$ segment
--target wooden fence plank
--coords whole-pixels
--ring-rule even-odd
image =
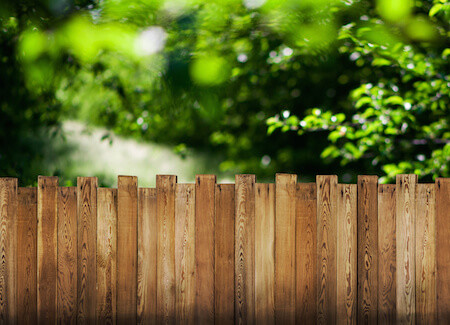
[[[378,188],[378,269],[378,322],[381,324],[396,324],[396,198],[395,185],[385,184],[380,184]]]
[[[18,243],[20,243],[17,247],[17,324],[32,324],[36,322],[37,316],[37,223],[37,192],[36,188],[18,188],[18,195],[17,238]]]
[[[175,216],[175,266],[176,288],[176,323],[181,324],[194,324],[196,291],[195,282],[195,189],[195,184],[177,184],[176,189]]]
[[[316,187],[316,183],[298,183],[297,188],[296,217],[296,322],[299,324],[316,324],[317,314],[317,280],[316,276],[317,250],[317,208]]]
[[[450,324],[450,256],[449,252],[450,246],[450,178],[437,178],[435,182],[436,208],[436,213],[435,217],[436,223],[436,257],[437,269],[436,278],[437,306],[438,320],[439,324]]]
[[[127,325],[136,323],[137,305],[137,231],[138,206],[137,197],[138,181],[136,176],[118,176],[118,204],[117,227],[117,265],[121,267],[117,267],[117,324],[127,324]]]
[[[417,175],[397,175],[396,180],[396,241],[397,287],[396,291],[397,297],[396,302],[397,324],[415,324],[415,227],[416,216],[415,209],[415,200]]]
[[[86,324],[91,324],[95,323],[96,317],[96,256],[97,216],[97,187],[98,181],[96,177],[78,177],[77,180],[78,231],[77,238],[77,262],[78,266],[77,283],[77,315],[77,323]]]
[[[318,294],[317,295],[317,320],[319,324],[334,324],[336,321],[336,301],[337,297],[336,274],[337,214],[337,176],[325,176],[319,175],[316,177],[317,189],[317,267]]]
[[[275,230],[275,184],[256,184],[255,197],[255,316],[257,324],[274,324],[275,320],[274,290],[275,290]]]
[[[364,176],[358,176],[358,220],[357,225],[358,249],[358,323],[365,324],[377,324],[378,310],[377,311],[378,295],[378,202],[378,191],[377,186],[378,180],[377,176]]]
[[[416,263],[415,271],[416,281],[416,324],[436,324],[436,289],[435,272],[436,274],[435,236],[436,232],[435,225],[435,184],[417,184],[416,189]]]
[[[0,178],[0,260],[0,323],[5,324],[14,324],[17,320],[16,316],[17,310],[16,301],[17,295],[16,276],[16,266],[17,258],[16,254],[17,242],[17,237],[16,224],[18,209],[18,180],[15,178]]]
[[[58,276],[57,296],[58,322],[66,324],[76,324],[77,310],[77,187],[58,187],[57,218],[58,231],[57,240]]]
[[[255,320],[254,268],[255,264],[254,246],[255,232],[255,175],[236,175],[235,180],[235,203],[236,211],[235,216],[236,220],[235,225],[235,322],[239,324],[254,324]]]
[[[337,324],[356,324],[357,320],[357,236],[356,232],[357,228],[357,185],[353,184],[338,184],[338,196],[337,257]]]
[[[195,207],[195,231],[196,237],[195,247],[196,269],[196,283],[200,284],[196,288],[195,321],[202,324],[210,324],[214,323],[214,308],[215,304],[214,299],[214,243],[215,204],[214,200],[216,176],[212,175],[196,175],[195,193],[195,198],[196,202]]]
[[[235,293],[234,289],[235,281],[234,275],[235,269],[235,242],[234,238],[235,234],[235,188],[234,184],[222,184],[216,185],[215,200],[215,270],[214,274],[215,278],[215,324],[234,324],[234,301]]]
[[[295,284],[295,218],[296,208],[295,201],[296,193],[297,175],[283,174],[276,174],[276,185],[275,240],[275,317],[277,323],[284,324],[295,324],[295,293],[296,289]]]
[[[38,261],[37,276],[38,286],[37,297],[38,319],[38,324],[55,324],[57,315],[57,195],[58,177],[47,177],[39,176],[37,193],[38,197],[38,234],[37,251]]]
[[[98,211],[97,228],[97,297],[96,301],[97,305],[97,323],[102,324],[116,324],[116,320],[117,278],[116,274],[117,264],[117,225],[118,193],[118,189],[99,188],[97,192],[97,207]]]
[[[157,246],[157,324],[174,324],[176,315],[175,304],[175,240],[175,206],[176,176],[168,175],[157,175],[156,179],[157,201],[157,227],[158,231]]]
[[[156,307],[157,269],[157,223],[156,200],[156,188],[139,188],[139,195],[138,231],[138,287],[137,296],[138,324],[156,324],[156,317],[157,311]]]

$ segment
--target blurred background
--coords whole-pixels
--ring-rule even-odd
[[[1,0],[0,6],[0,176],[18,176],[20,186],[36,185],[38,175],[57,175],[62,185],[76,185],[76,176],[98,176],[100,186],[115,186],[117,174],[137,175],[141,186],[154,186],[155,174],[177,174],[181,182],[193,181],[195,173],[216,173],[219,181],[234,181],[234,173],[255,173],[259,181],[273,181],[275,172],[297,173],[300,181],[312,181],[317,174],[337,174],[341,182],[355,182],[357,174],[378,174],[383,182],[393,182],[397,173],[416,173],[422,182],[450,176],[449,34],[450,2],[443,0],[416,1],[412,0],[88,0]]]

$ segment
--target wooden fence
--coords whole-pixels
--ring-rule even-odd
[[[119,176],[117,188],[98,188],[96,177],[79,177],[77,187],[58,187],[58,177],[38,177],[38,188],[18,188],[17,178],[0,178],[0,323],[32,324],[77,323],[132,323],[265,324],[327,324],[450,323],[450,178],[440,178],[433,184],[418,184],[415,175],[398,175],[395,185],[379,185],[377,176],[359,176],[357,184],[338,184],[337,176],[317,176],[316,183],[297,183],[297,175],[277,174],[275,184],[255,183],[255,175],[237,175],[235,184],[217,184],[214,175],[198,175],[195,184],[177,184],[176,176],[156,176],[156,188],[138,188],[137,177]]]

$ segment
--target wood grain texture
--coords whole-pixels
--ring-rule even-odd
[[[156,265],[157,261],[157,224],[156,201],[156,188],[139,188],[138,232],[138,267],[137,310],[138,324],[156,324],[156,307],[157,269]]]
[[[177,184],[176,189],[175,214],[175,266],[176,288],[176,323],[181,324],[194,324],[196,291],[195,282],[195,185],[193,184]]]
[[[195,321],[202,324],[214,324],[214,308],[215,304],[214,299],[214,264],[214,247],[215,201],[214,197],[216,178],[214,175],[197,175],[195,187],[195,247],[196,281],[199,285],[196,286]]]
[[[77,310],[77,187],[58,187],[57,218],[58,229],[57,242],[58,272],[57,300],[58,318],[58,323],[71,324],[76,324]]]
[[[117,268],[117,227],[118,189],[99,188],[97,192],[97,207],[98,211],[97,228],[97,296],[96,300],[97,306],[97,323],[102,324],[116,324],[117,276],[116,272]]]
[[[137,305],[137,243],[138,203],[137,198],[138,181],[136,176],[118,176],[118,204],[117,227],[117,324],[132,324],[136,323]]]
[[[450,256],[449,252],[450,248],[450,178],[437,178],[435,182],[436,208],[436,213],[435,217],[436,223],[436,261],[437,267],[436,280],[437,302],[437,316],[439,324],[450,324]]]
[[[316,324],[317,314],[317,278],[316,274],[317,252],[317,212],[316,183],[298,183],[297,188],[296,217],[296,322],[299,324]]]
[[[337,294],[336,275],[337,233],[337,176],[325,176],[319,175],[316,177],[317,191],[317,285],[317,324],[334,324],[336,321]]]
[[[397,316],[396,320],[398,324],[415,324],[415,226],[416,219],[415,206],[415,197],[416,191],[417,175],[397,175],[396,180],[396,243],[397,285],[396,292],[397,296],[396,303],[396,308]]]
[[[98,181],[96,177],[77,177],[77,212],[78,216],[77,239],[77,263],[78,267],[77,278],[77,323],[86,324],[94,324],[96,319],[96,273],[97,219],[97,191]]]
[[[378,187],[378,274],[378,322],[381,324],[396,324],[396,198],[395,185],[385,184],[380,184]]]
[[[17,243],[17,237],[16,224],[18,209],[18,180],[15,178],[0,178],[0,260],[0,323],[5,324],[14,324],[17,320],[16,315],[17,311],[16,300],[17,296],[16,275],[16,269],[17,257],[16,253]]]
[[[235,281],[234,275],[235,269],[235,242],[234,238],[235,234],[235,188],[234,184],[222,184],[216,185],[215,194],[215,269],[214,273],[215,279],[215,324],[234,324],[234,301],[235,293],[234,289]]]
[[[275,286],[275,192],[275,184],[263,184],[257,183],[255,191],[255,315],[257,324],[275,324],[275,306],[274,302],[275,298],[274,294]]]
[[[175,206],[176,176],[168,175],[157,175],[156,179],[157,201],[157,227],[158,231],[157,246],[157,324],[174,324],[176,316],[175,301],[176,300],[175,283]]]
[[[18,195],[17,235],[17,241],[21,244],[17,246],[17,324],[31,324],[36,322],[37,316],[37,188],[18,188]]]
[[[276,204],[275,217],[275,281],[275,318],[277,323],[284,324],[295,324],[295,293],[296,289],[295,282],[295,233],[296,193],[297,175],[285,174],[276,174],[276,189],[275,200]]]
[[[338,184],[338,198],[337,255],[337,324],[357,324],[357,228],[357,185],[353,184]]]
[[[250,175],[236,175],[235,180],[235,250],[235,322],[239,324],[255,324],[255,292],[254,281],[255,259],[254,245],[255,239],[255,175]]]
[[[436,260],[435,247],[436,243],[435,212],[435,184],[417,184],[416,189],[416,262],[415,270],[416,284],[416,324],[436,324],[436,280],[435,276],[436,272]]]
[[[39,176],[38,181],[37,199],[38,207],[38,230],[37,253],[38,259],[37,276],[38,286],[37,297],[38,319],[38,324],[55,324],[57,315],[57,211],[58,181],[58,177],[47,177]]]
[[[378,295],[378,202],[378,191],[377,186],[378,180],[377,176],[364,176],[358,176],[358,221],[357,225],[358,249],[358,323],[365,324],[377,324],[378,310],[377,311]]]

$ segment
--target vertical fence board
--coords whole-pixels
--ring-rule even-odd
[[[58,187],[57,218],[58,231],[57,240],[58,277],[57,297],[58,321],[65,324],[76,324],[77,310],[77,187]]]
[[[45,177],[39,176],[38,181],[38,242],[37,246],[38,262],[37,274],[38,288],[37,296],[38,314],[38,324],[52,324],[56,323],[57,307],[57,303],[56,299],[57,295],[57,195],[58,177]]]
[[[104,324],[116,324],[116,297],[117,293],[116,289],[117,277],[116,279],[117,257],[117,210],[118,204],[117,195],[117,189],[99,188],[97,194],[98,203],[97,204],[98,211],[97,228],[97,313],[97,323]]]
[[[132,324],[136,323],[137,305],[137,213],[138,208],[137,195],[138,182],[136,176],[118,176],[118,205],[117,228],[117,323],[122,324]]]
[[[437,247],[436,256],[437,270],[436,283],[438,320],[440,324],[450,324],[450,256],[449,252],[450,244],[450,178],[437,178],[435,182],[436,200],[436,249]]]
[[[157,312],[156,308],[157,268],[157,239],[158,235],[157,230],[156,195],[156,189],[152,188],[139,188],[139,195],[138,232],[138,278],[137,299],[138,324],[156,324],[156,316]]]
[[[338,199],[337,256],[337,324],[356,324],[357,312],[357,302],[356,298],[357,292],[357,238],[356,234],[357,226],[357,185],[351,184],[338,184]]]
[[[275,242],[275,314],[276,322],[283,324],[295,324],[295,229],[295,204],[297,175],[281,174],[276,174],[276,181]]]
[[[396,293],[397,295],[397,323],[402,324],[415,324],[415,223],[416,219],[415,206],[415,200],[417,175],[397,175],[396,180],[396,239],[397,287]]]
[[[358,242],[358,322],[364,324],[377,324],[378,310],[377,311],[378,295],[378,202],[378,191],[377,186],[378,180],[378,176],[358,176],[358,220],[357,224]]]
[[[319,175],[316,177],[317,189],[317,277],[318,281],[317,308],[317,319],[319,324],[334,324],[336,321],[337,294],[336,277],[336,263],[337,225],[337,176],[325,176]]]
[[[37,244],[37,193],[36,188],[18,188],[18,195],[17,238],[19,244],[17,247],[17,324],[31,324],[36,322],[37,316]]]
[[[234,253],[235,251],[235,242],[234,238],[235,234],[235,188],[234,184],[217,184],[215,192],[215,269],[214,273],[215,279],[215,324],[234,324],[234,300],[235,294],[234,290],[235,278],[234,279],[235,265]]]
[[[97,187],[98,181],[96,177],[77,177],[78,232],[77,259],[78,268],[77,281],[77,306],[78,310],[77,323],[82,323],[91,324],[95,323],[96,311],[96,256],[97,214]]]
[[[316,183],[298,183],[297,188],[296,215],[296,322],[299,324],[316,324],[317,308],[316,302],[317,300],[317,281],[316,277],[317,249],[317,210],[316,187]]]
[[[195,319],[197,323],[206,324],[210,324],[214,323],[214,224],[215,203],[214,200],[216,177],[213,175],[197,175],[196,180],[195,189],[196,193],[195,198],[196,202],[195,207],[195,235],[196,281],[199,284],[196,289]]]
[[[16,224],[18,209],[18,180],[15,178],[0,178],[0,252],[1,256],[0,265],[0,322],[4,324],[14,324],[17,320],[16,315],[17,311],[16,307],[16,261],[17,263],[16,251],[17,239]]]
[[[162,324],[171,324],[175,323],[176,310],[175,309],[175,223],[175,206],[176,176],[157,175],[156,179],[157,201],[157,227],[158,231],[157,246],[157,323]]]
[[[256,184],[255,195],[255,316],[257,324],[274,324],[275,320],[275,307],[274,303],[275,277],[274,273],[275,247],[275,188],[274,184]]]
[[[255,260],[254,250],[255,228],[255,182],[256,180],[255,175],[236,175],[235,182],[235,203],[236,211],[235,215],[236,219],[235,226],[235,321],[239,324],[254,324],[255,318],[254,274]]]
[[[434,324],[436,321],[435,317],[436,313],[436,289],[435,274],[436,270],[435,247],[435,184],[417,184],[416,191],[416,264],[415,272],[416,280],[416,324]]]
[[[179,324],[194,324],[195,310],[195,297],[196,293],[195,288],[195,184],[177,184],[176,189],[175,218],[175,265],[176,287],[176,322]]]
[[[380,184],[378,188],[378,264],[378,322],[381,324],[396,324],[396,198],[395,185],[390,185]]]

